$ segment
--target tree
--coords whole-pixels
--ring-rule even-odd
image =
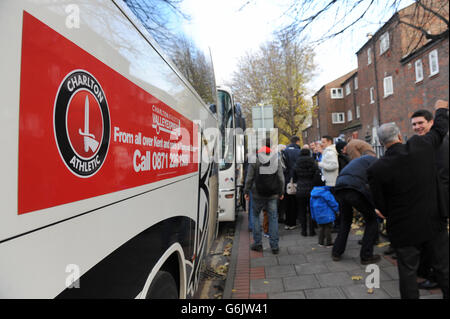
[[[274,109],[274,123],[280,134],[279,140],[285,141],[295,134],[301,137],[301,132],[304,127],[304,123],[313,110],[306,99],[307,91],[304,85],[311,79],[314,68],[314,54],[312,48],[300,41],[293,41],[290,33],[279,33],[275,40],[266,43],[255,53],[248,53],[239,60],[237,70],[233,75],[232,86],[237,98],[242,104],[247,115],[251,112],[251,107],[261,104],[272,105]]]
[[[206,103],[215,103],[215,86],[212,65],[208,63],[206,58],[202,51],[191,41],[183,35],[175,34],[170,27],[171,21],[179,17],[189,21],[189,17],[181,11],[180,6],[183,0],[125,0],[126,4],[141,22],[146,29],[151,35],[185,77],[200,96]]]
[[[304,34],[324,23],[327,25],[327,31],[323,32],[315,41],[320,42],[344,34],[349,31],[357,29],[364,22],[383,24],[380,20],[384,15],[389,17],[410,1],[400,0],[329,0],[325,1],[307,0],[291,0],[290,4],[284,15],[292,20],[281,30],[296,36]],[[449,28],[449,13],[448,0],[415,0],[413,4],[414,11],[413,15],[408,18],[401,20],[401,22],[423,34],[427,39],[433,39],[448,36]],[[430,30],[429,25],[432,20],[443,25],[445,27],[434,30]],[[257,0],[247,0],[246,4],[240,9],[242,10],[250,3]],[[410,41],[418,40],[415,38]]]
[[[124,0],[125,3],[141,22],[146,29],[163,49],[167,49],[167,46],[170,46],[174,39],[174,35],[170,25],[171,19],[178,17],[188,20],[189,16],[185,14],[181,11],[180,6],[183,0]]]
[[[215,103],[215,84],[213,74],[212,65],[208,63],[206,58],[202,51],[197,48],[192,41],[189,41],[185,36],[179,36],[177,41],[172,46],[170,50],[173,62],[186,78],[203,100],[207,103]]]

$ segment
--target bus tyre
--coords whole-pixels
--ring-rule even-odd
[[[153,280],[146,297],[148,299],[178,299],[179,295],[178,296],[178,291],[176,283],[173,277],[169,272],[163,271],[159,271]]]

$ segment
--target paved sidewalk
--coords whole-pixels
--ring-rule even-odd
[[[377,263],[380,271],[380,288],[375,288],[373,293],[369,293],[365,283],[366,277],[372,273],[366,271],[366,266],[360,264],[359,256],[360,246],[357,241],[363,237],[354,231],[349,236],[346,250],[340,262],[334,262],[331,258],[331,248],[319,247],[317,235],[312,237],[301,237],[299,228],[292,230],[284,230],[284,224],[279,225],[280,239],[279,243],[280,251],[278,255],[273,255],[267,238],[263,238],[263,252],[250,251],[249,247],[253,240],[251,234],[248,230],[248,217],[246,211],[241,211],[238,215],[232,253],[231,261],[224,293],[225,299],[332,299],[396,299],[400,298],[397,266],[394,260],[387,256],[383,256],[383,251],[387,249],[375,246],[374,252],[382,256],[381,261]],[[421,298],[428,299],[441,298],[441,291],[439,289],[430,291],[420,290]]]

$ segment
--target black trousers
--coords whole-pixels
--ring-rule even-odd
[[[294,195],[289,195],[285,194],[285,198],[284,199],[286,202],[286,216],[285,225],[290,226],[296,226],[297,222],[297,207],[296,196]]]
[[[301,225],[301,228],[302,232],[306,232],[308,228],[311,235],[315,233],[314,226],[315,226],[310,214],[310,196],[305,197],[297,196],[296,201],[297,201],[298,215],[299,220]]]
[[[436,280],[443,293],[444,299],[448,299],[449,279],[449,239],[447,231],[443,231],[436,234],[433,239],[420,245],[404,247],[394,247],[397,255],[397,260],[400,283],[400,293],[402,299],[419,299],[419,292],[417,282],[417,272],[419,267],[421,252],[429,253],[431,257],[431,265],[434,270]]]
[[[343,189],[336,191],[336,198],[340,206],[340,225],[339,232],[335,240],[333,251],[333,255],[339,256],[344,253],[353,218],[353,207],[357,209],[362,215],[365,221],[365,227],[360,254],[361,259],[366,259],[372,257],[373,253],[373,246],[378,235],[378,224],[374,208],[366,198],[362,194],[355,190],[351,189]]]

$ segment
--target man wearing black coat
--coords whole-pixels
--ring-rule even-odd
[[[378,234],[378,224],[376,218],[375,208],[368,185],[367,172],[368,167],[378,159],[374,155],[364,155],[364,156],[354,159],[347,164],[341,172],[337,179],[335,189],[337,202],[339,202],[341,215],[340,218],[340,227],[339,232],[333,247],[332,256],[334,261],[338,261],[345,250],[347,241],[353,218],[353,206],[359,211],[365,220],[365,229],[360,254],[361,263],[365,265],[378,262],[380,259],[380,255],[373,255],[373,246]]]
[[[292,136],[290,140],[291,143],[288,145],[286,147],[282,152],[283,159],[286,166],[286,169],[284,173],[285,181],[285,190],[287,185],[293,177],[296,162],[300,154],[301,149],[299,145],[301,139],[297,136]],[[297,209],[296,196],[292,195],[286,194],[284,200],[286,203],[286,212],[285,229],[291,230],[296,228],[297,213]]]
[[[309,149],[303,148],[300,153],[300,156],[298,157],[293,175],[294,181],[297,185],[296,196],[299,218],[301,226],[301,236],[307,236],[307,229],[308,227],[310,236],[315,236],[314,222],[311,218],[310,213],[310,196],[312,190],[315,185],[315,179],[320,177],[320,171],[314,158],[312,157]]]
[[[449,164],[448,156],[449,150],[448,137],[448,131],[440,147],[436,153],[436,161],[435,166],[437,170],[439,185],[439,203],[441,212],[448,216],[449,204],[448,182],[449,178],[449,174],[448,170]],[[424,109],[415,111],[411,117],[411,124],[415,133],[420,136],[424,135],[429,132],[433,124],[433,116],[430,111]],[[422,253],[418,274],[421,277],[425,278],[426,280],[418,284],[419,289],[434,289],[437,285],[434,275],[433,270],[430,265],[431,261],[431,256]]]
[[[421,250],[430,251],[433,257],[432,264],[436,274],[436,279],[443,292],[443,297],[448,300],[449,270],[449,242],[446,219],[441,215],[438,202],[438,183],[435,166],[435,154],[448,130],[448,103],[440,100],[435,104],[436,112],[433,126],[428,133],[422,136],[413,136],[406,143],[402,145],[402,136],[397,126],[393,123],[383,124],[378,130],[378,137],[386,149],[385,155],[368,168],[368,177],[378,216],[387,219],[387,229],[391,244],[397,254],[398,268],[400,280],[400,293],[402,299],[419,299],[417,276]]]

